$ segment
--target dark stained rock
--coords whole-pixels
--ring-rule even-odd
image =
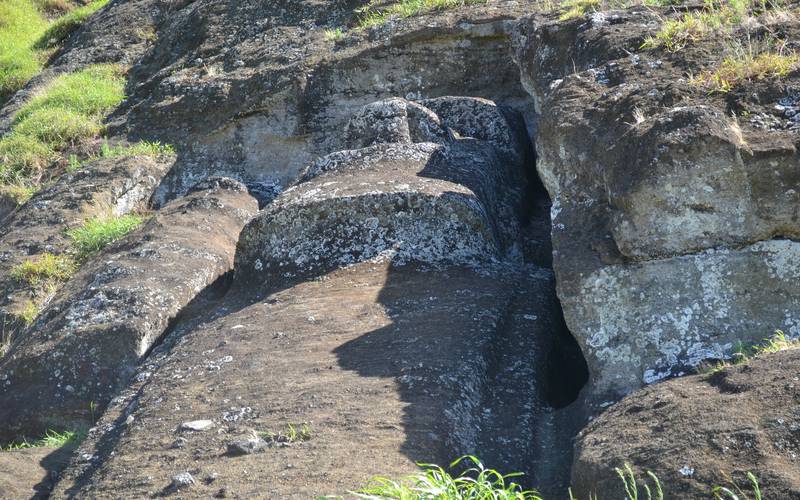
[[[581,498],[594,491],[608,498],[622,498],[626,496],[613,469],[629,462],[643,480],[645,470],[652,470],[660,479],[665,489],[665,498],[711,498],[710,489],[715,485],[731,487],[726,478],[732,478],[745,492],[752,491],[745,473],[752,472],[758,478],[764,498],[800,499],[800,351],[796,349],[762,356],[745,364],[726,368],[711,374],[689,376],[652,385],[626,397],[587,426],[578,437],[572,477],[573,491]]]
[[[50,428],[71,429],[86,425],[128,380],[139,361],[162,336],[174,318],[201,292],[232,268],[235,245],[242,227],[256,211],[255,201],[240,183],[210,180],[203,187],[163,208],[141,228],[92,259],[63,287],[26,333],[0,362],[0,418],[5,423],[0,430],[0,440],[13,440],[22,436],[38,437]]]

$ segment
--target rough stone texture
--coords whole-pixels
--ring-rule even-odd
[[[554,267],[567,323],[581,344],[593,375],[588,399],[592,405],[603,405],[649,382],[684,373],[706,357],[727,357],[738,342],[757,342],[779,327],[797,336],[798,281],[798,213],[800,129],[784,116],[765,129],[758,117],[778,115],[777,105],[799,84],[795,74],[779,85],[772,81],[746,82],[727,96],[710,95],[684,78],[687,68],[701,68],[711,52],[722,52],[720,41],[711,38],[676,53],[639,50],[643,38],[660,26],[658,13],[644,8],[620,12],[605,12],[563,23],[534,18],[520,24],[514,39],[523,82],[541,112],[537,139],[538,169],[552,199]],[[797,25],[770,25],[796,40]]]
[[[80,225],[85,219],[111,211],[114,215],[122,215],[133,211],[146,209],[150,198],[160,179],[170,166],[170,161],[159,161],[146,157],[97,160],[78,172],[66,174],[51,187],[42,190],[21,207],[0,222],[0,323],[10,334],[22,328],[15,315],[31,299],[29,286],[10,277],[12,268],[28,259],[46,252],[61,254],[69,249],[69,242],[64,230]]]
[[[579,435],[572,477],[575,494],[582,498],[595,491],[609,498],[624,498],[625,494],[613,470],[626,462],[634,465],[638,473],[649,469],[657,473],[665,489],[665,498],[709,498],[712,485],[725,485],[725,473],[746,491],[751,491],[745,474],[752,471],[758,478],[764,498],[800,499],[800,349],[762,356],[743,365],[726,368],[713,374],[690,376],[653,385],[627,397],[590,424]]]
[[[490,363],[488,348],[495,339],[516,280],[506,281],[467,270],[417,271],[414,266],[362,263],[262,296],[227,296],[220,310],[198,327],[177,330],[172,346],[151,356],[137,377],[148,381],[128,388],[98,424],[98,429],[78,452],[93,459],[70,466],[52,498],[65,498],[72,495],[111,499],[121,490],[132,496],[151,496],[166,488],[176,470],[192,470],[199,483],[192,490],[196,496],[210,496],[224,490],[228,496],[291,498],[313,498],[325,494],[345,494],[376,474],[403,475],[415,470],[414,461],[446,462],[453,456],[478,449],[484,412],[484,375]],[[261,432],[284,430],[288,423],[308,423],[313,435],[308,441],[242,457],[227,457],[227,443]],[[215,420],[222,431],[191,434],[183,448],[171,448],[180,422],[198,417]],[[529,417],[518,416],[497,438],[508,439],[508,446],[523,446],[531,432]],[[540,343],[548,329],[546,320],[524,322],[529,328],[536,325]],[[525,356],[536,357],[544,351],[526,344]],[[547,317],[543,310],[533,309],[524,313]],[[121,424],[133,415],[132,425]],[[548,279],[539,282],[547,290]]]
[[[367,128],[375,133],[361,134],[372,142],[378,137],[397,142],[335,153],[318,160],[304,172],[301,183],[277,198],[242,234],[237,269],[255,277],[261,272],[276,274],[293,273],[296,269],[315,270],[321,265],[340,266],[364,260],[386,258],[400,264],[414,260],[428,263],[465,264],[475,265],[496,262],[508,255],[518,254],[519,218],[524,181],[521,168],[526,157],[525,144],[514,133],[494,103],[476,99],[442,98],[431,102],[441,108],[443,114],[437,115],[420,105],[395,99],[369,105],[353,118],[349,131]],[[422,129],[409,108],[437,127],[439,132],[416,132],[412,138],[408,130]],[[442,144],[426,142],[411,144],[417,138],[424,140],[439,138]],[[484,122],[485,130],[479,134],[473,124]],[[482,137],[470,137],[470,131]],[[459,129],[446,126],[450,122]]]
[[[10,451],[3,451],[0,455],[0,494],[3,498],[12,499],[46,499],[57,479],[56,472],[62,470],[67,464],[74,447],[67,447],[62,449],[46,448],[34,448]]]
[[[179,325],[141,367],[132,384],[116,399],[80,451],[88,460],[74,462],[52,496],[108,498],[123,490],[136,497],[168,493],[174,471],[189,470],[200,480],[192,486],[192,495],[265,496],[280,498],[309,498],[356,489],[374,474],[398,476],[415,470],[414,462],[446,462],[455,456],[480,451],[486,463],[526,471],[542,481],[558,476],[546,467],[569,459],[569,449],[550,464],[539,463],[541,447],[528,447],[546,423],[559,428],[543,396],[547,357],[560,325],[551,272],[523,262],[498,235],[519,230],[520,196],[514,194],[523,164],[496,160],[517,150],[507,137],[501,151],[489,140],[435,133],[444,143],[413,143],[408,108],[434,124],[448,121],[425,108],[396,100],[370,105],[355,117],[350,129],[362,128],[371,145],[330,155],[310,166],[297,186],[283,193],[243,230],[236,256],[233,290],[206,314]],[[253,438],[253,433],[284,430],[289,423],[308,423],[312,439],[255,453],[229,452],[229,443]],[[180,446],[175,446],[175,431],[184,421],[214,420],[220,431],[185,434]],[[498,212],[500,193],[508,193],[509,210]],[[473,100],[474,111],[491,104]]]
[[[243,186],[235,181],[210,179],[187,196],[165,207],[141,228],[91,260],[69,281],[0,363],[0,419],[5,423],[0,431],[0,440],[12,440],[24,435],[36,438],[50,428],[67,429],[79,428],[101,410],[130,377],[139,361],[165,332],[171,321],[203,290],[232,268],[234,249],[240,230],[256,211],[256,203]]]
[[[246,0],[231,4],[210,0],[187,2],[139,1],[143,13],[156,12],[154,28],[157,36],[145,56],[128,72],[130,96],[111,121],[110,133],[134,139],[151,138],[182,145],[179,162],[159,189],[158,204],[164,203],[207,175],[224,175],[241,179],[266,202],[296,179],[300,169],[319,156],[344,148],[342,131],[355,110],[368,103],[391,96],[420,99],[449,95],[468,95],[489,98],[527,112],[528,97],[520,87],[517,68],[509,57],[511,20],[529,11],[527,2],[503,0],[391,21],[383,26],[365,30],[349,29],[344,39],[337,42],[326,39],[325,28],[354,28],[358,16],[353,10],[368,3],[364,0],[269,2]],[[102,17],[126,18],[115,2]],[[82,36],[101,36],[100,24],[82,31]],[[70,45],[63,57],[79,47]]]

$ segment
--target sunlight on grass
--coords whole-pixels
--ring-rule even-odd
[[[405,18],[433,11],[454,9],[468,5],[486,3],[491,0],[403,0],[392,5],[382,8],[375,8],[371,4],[360,10],[358,25],[361,29],[384,24],[391,16],[396,16]]]
[[[101,133],[103,117],[123,100],[125,80],[119,67],[111,65],[96,65],[74,73],[66,74],[57,77],[19,110],[12,125],[11,132],[0,140],[0,184],[26,186],[38,183],[48,165],[61,156],[60,151]]]
[[[55,47],[59,45],[77,28],[91,15],[101,8],[108,4],[109,0],[95,0],[83,6],[74,9],[55,20],[40,36],[35,42],[34,47],[38,49],[46,49]]]
[[[4,448],[0,448],[0,451],[11,451],[34,448],[60,448],[69,445],[77,444],[85,438],[85,433],[78,431],[70,431],[58,432],[54,430],[48,430],[42,438],[36,441],[31,442],[25,441],[14,443]]]
[[[47,27],[47,21],[30,0],[2,0],[0,4],[0,102],[4,101],[12,94],[24,86],[27,81],[41,70],[43,61],[34,48],[34,44],[40,35]]]
[[[70,239],[78,260],[83,260],[131,232],[142,223],[144,219],[137,215],[126,215],[122,216],[116,216],[96,217],[85,221],[80,227],[70,230],[66,233]]]

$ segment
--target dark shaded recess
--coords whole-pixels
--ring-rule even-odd
[[[579,345],[568,329],[561,314],[558,319],[558,326],[551,350],[547,357],[546,375],[544,385],[544,396],[546,401],[552,408],[559,409],[566,407],[577,400],[580,392],[588,381],[589,375],[588,367]]]

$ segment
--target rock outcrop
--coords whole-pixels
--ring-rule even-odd
[[[592,376],[589,398],[595,409],[648,383],[689,372],[704,359],[728,357],[740,342],[758,342],[779,327],[793,335],[800,334],[796,312],[800,304],[800,245],[794,240],[798,233],[798,152],[800,137],[789,119],[768,130],[761,129],[755,117],[775,114],[774,107],[787,93],[767,82],[746,82],[727,98],[711,95],[683,77],[686,67],[699,64],[722,42],[710,39],[676,53],[640,50],[643,38],[660,25],[657,13],[640,8],[622,12],[602,13],[567,22],[544,21],[537,16],[521,24],[515,41],[523,80],[541,113],[537,145],[539,172],[552,198],[554,265],[566,321],[583,348]],[[795,34],[797,26],[782,28]]]
[[[50,429],[84,429],[127,382],[140,361],[167,330],[172,320],[202,291],[232,269],[234,251],[240,230],[257,210],[256,202],[241,184],[233,180],[212,178],[197,186],[189,195],[166,206],[140,229],[91,260],[60,290],[26,333],[0,362],[0,419],[5,423],[0,430],[0,441],[13,441],[21,436],[38,437]]]
[[[65,231],[80,225],[85,219],[109,213],[117,216],[146,209],[151,197],[159,182],[169,169],[171,162],[147,157],[133,157],[129,158],[99,160],[76,172],[66,174],[51,187],[38,192],[25,204],[0,222],[0,324],[5,332],[9,335],[22,329],[24,325],[18,318],[19,312],[31,298],[31,290],[29,285],[14,278],[11,271],[16,266],[43,253],[63,254],[70,249],[70,243]]]
[[[693,498],[710,498],[712,486],[736,487],[726,482],[726,477],[745,491],[753,491],[746,474],[751,471],[757,478],[765,498],[800,499],[800,440],[800,349],[761,356],[742,365],[728,367],[710,374],[690,376],[650,386],[625,398],[587,426],[578,437],[572,484],[576,495],[586,496],[591,492],[601,493],[608,498],[622,498],[625,493],[613,470],[629,462],[640,473],[646,470],[656,471],[668,497]]]
[[[308,167],[299,184],[285,191],[243,230],[236,256],[236,272],[231,291],[213,312],[180,325],[142,366],[134,382],[112,406],[79,452],[89,460],[72,465],[52,496],[108,497],[121,490],[143,496],[172,491],[172,475],[184,470],[199,478],[191,494],[290,497],[300,498],[355,489],[371,474],[405,474],[419,461],[440,461],[479,449],[490,463],[533,471],[539,448],[525,450],[543,423],[550,421],[544,395],[545,362],[560,324],[551,275],[546,270],[523,263],[518,247],[522,183],[526,148],[493,103],[480,99],[449,98],[416,104],[396,99],[368,106],[352,120],[349,130],[362,129],[357,149],[331,154]],[[286,429],[289,424],[309,427],[308,440],[246,446],[246,453],[238,443]],[[472,117],[490,117],[482,137],[468,136]],[[213,422],[210,430],[186,433],[184,423],[198,419]],[[500,394],[490,387],[513,380]]]

